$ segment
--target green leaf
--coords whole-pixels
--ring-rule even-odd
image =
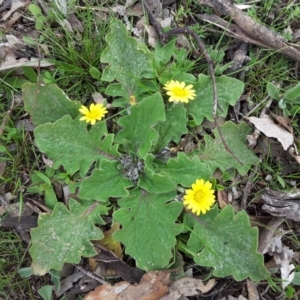
[[[45,185],[44,191],[45,195],[45,203],[48,208],[53,209],[57,203],[58,201],[54,190],[52,186],[53,185]]]
[[[138,104],[131,107],[131,111],[130,115],[119,118],[118,124],[125,129],[120,130],[116,136],[116,142],[122,144],[130,151],[134,153],[138,152],[141,158],[145,158],[152,145],[155,144],[159,137],[157,131],[152,128],[160,121],[165,121],[164,104],[163,100],[159,92],[146,98]]]
[[[140,176],[138,183],[138,186],[144,189],[150,193],[164,193],[168,192],[173,191],[177,188],[175,184],[172,180],[165,176],[158,174],[153,173],[149,168],[148,170],[145,166],[144,173],[144,174]]]
[[[80,185],[79,193],[79,197],[83,199],[89,200],[93,200],[106,201],[110,197],[123,197],[128,195],[126,188],[133,186],[133,184],[130,180],[125,178],[122,172],[123,172],[120,162],[103,160],[102,159],[100,169],[95,169],[90,177],[83,180]]]
[[[57,203],[52,214],[44,213],[40,214],[38,221],[38,227],[31,230],[31,239],[32,245],[29,251],[32,258],[32,266],[33,274],[38,275],[43,275],[50,271],[50,269],[61,270],[64,263],[79,263],[81,256],[91,257],[97,254],[90,240],[97,240],[103,238],[103,235],[99,228],[93,224],[104,224],[100,214],[106,214],[107,210],[102,206],[95,203],[90,206],[82,206],[72,198],[69,202],[70,211],[61,203]]]
[[[42,286],[38,291],[38,293],[42,298],[44,300],[51,300],[52,298],[52,286],[50,285],[44,285],[46,286]]]
[[[48,84],[43,86],[38,84],[28,83],[22,86],[22,90],[25,107],[25,109],[31,116],[32,120],[35,125],[43,124],[49,122],[53,123],[54,122],[66,115],[70,115],[72,118],[76,118],[79,113],[80,103],[75,102],[70,100],[64,92],[54,84]]]
[[[29,83],[27,79],[23,78],[9,77],[4,80],[3,78],[3,81],[14,88],[18,89],[22,87],[24,84]]]
[[[37,81],[37,74],[32,67],[24,66],[23,69],[24,74],[28,80],[32,83],[36,83]]]
[[[292,282],[294,285],[300,286],[300,272],[295,272],[295,274],[294,278]]]
[[[195,156],[191,159],[187,157],[184,153],[178,151],[178,158],[170,158],[166,166],[162,167],[161,173],[166,175],[176,183],[186,187],[190,186],[197,179],[201,179],[208,180],[212,177],[213,173],[204,163],[200,162],[199,157]]]
[[[176,38],[165,45],[162,46],[160,43],[156,43],[155,50],[155,54],[154,56],[156,64],[165,66],[170,60],[173,55],[174,55],[174,51],[176,47],[175,45],[176,43]]]
[[[113,84],[109,84],[106,89],[105,92],[106,95],[113,96],[113,97],[120,96],[126,98],[126,96],[129,100],[129,97],[128,92],[126,92],[120,83],[111,83]]]
[[[33,274],[32,275],[32,271],[31,267],[26,267],[24,268],[20,268],[17,272],[19,276],[20,274],[20,277],[24,278],[28,278],[32,276]]]
[[[199,221],[195,225],[188,242],[189,249],[193,251],[201,251],[194,257],[194,261],[201,266],[211,267],[214,268],[213,275],[217,277],[224,277],[232,275],[235,280],[240,281],[250,277],[253,281],[258,281],[269,277],[269,273],[264,266],[263,255],[257,252],[258,240],[258,229],[251,227],[247,213],[243,210],[235,215],[231,205],[227,205],[216,218],[215,214],[215,210],[201,217]]]
[[[31,13],[35,16],[39,16],[43,14],[42,13],[41,9],[38,5],[32,4],[30,4],[28,8]]]
[[[291,88],[285,92],[283,98],[288,102],[290,102],[299,104],[300,102],[300,83],[297,84],[297,85]]]
[[[95,161],[100,160],[105,157],[116,158],[119,156],[116,145],[112,146],[113,140],[113,135],[107,133],[105,122],[99,122],[92,127],[90,131],[87,131],[86,123],[78,120],[79,119],[72,120],[70,116],[67,115],[53,124],[47,123],[36,127],[34,131],[35,140],[41,152],[46,153],[50,159],[54,161],[53,168],[57,169],[61,164],[71,176],[72,175],[79,170],[82,176],[86,174],[91,164]]]
[[[187,109],[187,113],[192,116],[198,126],[202,123],[204,118],[206,118],[211,121],[213,120],[212,116],[213,108],[213,91],[211,77],[201,74],[198,79],[198,83],[193,84],[196,91],[196,95],[195,99],[191,101],[186,105]],[[223,112],[218,109],[216,115],[226,117],[229,105],[234,105],[238,100],[243,92],[244,86],[243,82],[233,78],[226,76],[216,77],[218,104],[221,108]]]
[[[244,122],[237,125],[230,121],[229,121],[219,128],[227,145],[238,160],[238,161],[226,150],[222,140],[217,129],[214,129],[214,133],[215,139],[213,139],[207,135],[204,137],[206,146],[200,145],[199,150],[194,153],[199,155],[200,160],[208,167],[213,174],[218,167],[223,172],[224,172],[231,168],[237,169],[240,174],[244,175],[248,172],[252,165],[255,165],[259,163],[259,159],[254,154],[246,145],[246,136],[252,132],[251,128]]]
[[[153,60],[153,55],[148,51],[144,49],[143,45],[137,43],[136,39],[129,37],[126,28],[121,21],[114,19],[111,23],[111,32],[105,37],[109,45],[102,53],[100,62],[109,64],[104,70],[102,76],[102,80],[112,82],[110,81],[116,80],[123,85],[124,88],[131,94],[135,94],[136,83],[143,78],[155,78],[155,72],[150,62]]]
[[[92,78],[96,79],[100,79],[101,75],[100,71],[96,68],[92,66],[89,68],[89,72]]]
[[[119,201],[121,208],[113,214],[113,219],[122,224],[122,229],[114,234],[114,238],[121,241],[126,247],[126,253],[132,256],[136,261],[138,267],[147,271],[161,269],[167,266],[172,256],[172,249],[176,243],[176,236],[181,232],[182,228],[180,225],[175,223],[182,210],[182,202],[177,202],[165,203],[175,198],[176,194],[175,191],[165,194],[149,194],[139,189],[132,190],[129,196]]]
[[[43,182],[50,186],[51,186],[52,183],[51,182],[50,178],[49,178],[44,174],[39,171],[36,170],[32,173],[37,177]]]
[[[267,84],[267,91],[271,98],[277,100],[277,101],[280,100],[279,94],[279,90],[273,83],[269,82]]]
[[[166,121],[156,124],[155,128],[159,133],[159,138],[156,145],[156,152],[160,152],[163,148],[167,146],[169,142],[174,141],[172,142],[178,143],[182,135],[188,132],[186,125],[187,121],[186,110],[184,105],[175,105],[166,111]]]

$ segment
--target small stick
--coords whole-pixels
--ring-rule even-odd
[[[89,277],[102,284],[109,284],[109,283],[99,277],[95,275],[91,272],[86,270],[82,267],[78,265],[74,265],[76,268]]]

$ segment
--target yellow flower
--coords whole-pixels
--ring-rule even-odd
[[[186,190],[186,194],[184,198],[183,204],[194,213],[198,215],[201,213],[205,214],[206,212],[210,210],[212,206],[215,202],[214,190],[212,188],[212,184],[208,181],[206,182],[202,179],[197,179],[195,183],[193,184],[192,185],[192,189]]]
[[[92,126],[93,125],[95,124],[97,120],[101,120],[105,115],[108,112],[106,108],[101,104],[96,104],[92,103],[89,109],[85,106],[82,105],[80,109],[79,110],[80,113],[84,115],[80,119],[81,121],[84,120],[88,123],[90,122]]]
[[[194,99],[196,95],[192,84],[185,86],[185,82],[182,82],[171,80],[164,85],[164,89],[167,90],[167,95],[170,96],[169,101],[172,102],[179,102],[188,103],[189,101]]]

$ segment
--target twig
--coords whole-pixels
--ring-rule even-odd
[[[107,284],[109,283],[99,277],[95,275],[91,272],[86,270],[82,267],[78,265],[74,265],[75,267],[89,277],[93,279],[102,284]]]
[[[300,52],[298,46],[288,43],[283,36],[271,30],[263,25],[259,24],[250,17],[246,15],[243,11],[239,9],[227,0],[198,0],[199,3],[213,7],[217,14],[218,15],[224,15],[230,17],[248,36],[257,40],[258,41],[262,41],[270,47],[274,49],[278,49],[279,52],[284,54],[297,61],[300,61]]]
[[[252,172],[251,170],[250,176],[249,174],[248,179],[245,186],[243,190],[243,196],[241,201],[240,208],[241,210],[245,210],[247,203],[248,198],[250,193],[252,189],[252,183],[253,185],[252,179],[253,181],[254,176],[257,172],[258,171],[258,167],[257,164]]]
[[[222,132],[217,122],[217,118],[214,118],[214,123],[218,131],[220,137],[224,146],[226,151],[228,151],[231,155],[237,162],[243,166],[244,166],[243,162],[239,160],[239,159],[231,150],[228,146],[226,141],[225,140]]]
[[[150,20],[155,29],[156,32],[159,38],[159,40],[163,43],[165,43],[164,32],[163,34],[162,28],[158,21],[156,19],[153,13],[152,12],[150,7],[146,0],[143,0],[142,2],[148,14]]]

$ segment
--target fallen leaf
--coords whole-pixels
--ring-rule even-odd
[[[116,300],[118,295],[122,292],[127,289],[130,284],[131,283],[123,281],[118,283],[113,286],[109,284],[102,285],[98,287],[93,291],[87,294],[84,298],[84,300]]]
[[[292,134],[285,129],[283,128],[279,125],[274,123],[274,121],[267,115],[266,114],[263,118],[251,117],[245,117],[245,119],[251,122],[257,129],[263,133],[268,137],[272,138],[276,138],[281,144],[283,146],[284,150],[286,150],[293,144],[294,140],[294,138]]]
[[[96,288],[95,290],[89,293],[85,296],[84,300],[158,300],[168,292],[168,286],[170,283],[169,277],[170,273],[165,272],[161,271],[152,271],[143,275],[141,282],[137,285],[130,285],[130,283],[124,281],[116,284],[112,287],[109,283]]]
[[[157,44],[158,37],[156,32],[153,26],[149,25],[145,25],[145,28],[148,34],[148,42],[151,47],[155,48],[156,42]]]
[[[254,282],[248,279],[247,280],[247,286],[248,296],[248,300],[260,300],[256,285]]]
[[[199,291],[202,293],[206,293],[212,289],[214,287],[215,283],[215,279],[210,279],[205,285],[201,279],[189,278],[182,278],[178,280],[171,284],[169,294],[163,299],[166,300],[173,300],[180,299],[182,295],[183,296],[187,296],[186,297],[199,295]]]
[[[228,201],[228,195],[226,191],[224,190],[219,190],[217,193],[217,200],[220,207],[222,210],[226,205],[227,207]]]
[[[11,15],[13,13],[20,8],[24,7],[28,5],[29,5],[30,2],[26,0],[25,1],[19,0],[13,0],[12,3],[10,10],[2,17],[1,21],[6,21]]]
[[[170,274],[162,271],[152,271],[144,275],[139,285],[131,285],[123,292],[117,297],[117,300],[158,300],[168,292],[168,286],[167,286],[170,282],[169,278]]]
[[[296,152],[296,149],[294,147],[290,147],[288,151],[291,156],[295,159],[298,164],[300,164],[300,154],[299,156]]]
[[[271,112],[270,113],[271,115],[279,124],[280,125],[290,132],[292,134],[293,134],[293,130],[292,125],[291,127],[292,122],[290,118],[281,116],[274,114]]]

